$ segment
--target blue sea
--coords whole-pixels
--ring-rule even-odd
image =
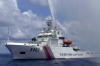
[[[16,60],[12,59],[12,58],[11,54],[0,54],[0,66],[100,66],[100,58],[96,58],[86,59],[60,59],[46,60]]]

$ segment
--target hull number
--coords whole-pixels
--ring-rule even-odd
[[[40,52],[38,51],[41,49],[37,48],[31,48],[30,51]]]

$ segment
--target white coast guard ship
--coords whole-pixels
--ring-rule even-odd
[[[13,57],[13,59],[49,59],[64,58],[87,58],[96,57],[94,52],[86,51],[81,51],[79,47],[70,45],[72,44],[72,41],[70,40],[65,40],[65,39],[62,35],[58,28],[57,27],[53,28],[52,25],[52,21],[50,18],[47,22],[47,26],[49,27],[40,32],[36,38],[32,38],[32,41],[31,42],[23,43],[8,42],[5,44],[7,48],[8,48],[11,53]]]

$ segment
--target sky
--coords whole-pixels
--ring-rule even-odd
[[[11,41],[20,40],[25,41],[26,39],[30,40],[30,39],[38,34],[42,29],[42,28],[46,27],[45,20],[52,15],[56,23],[55,24],[60,27],[61,30],[63,35],[67,38],[65,39],[72,39],[74,45],[77,45],[83,49],[90,50],[96,50],[96,51],[100,50],[100,25],[99,27],[100,23],[100,0],[49,0],[49,4],[47,1],[48,0],[0,0],[0,40],[1,43],[0,47],[2,52],[8,52],[6,48],[3,46],[5,41],[7,40],[8,34],[8,27],[9,29],[9,36]]]

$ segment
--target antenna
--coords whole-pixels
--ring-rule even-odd
[[[8,29],[8,35],[7,42],[9,42],[9,35],[10,37],[9,32],[9,27]]]

